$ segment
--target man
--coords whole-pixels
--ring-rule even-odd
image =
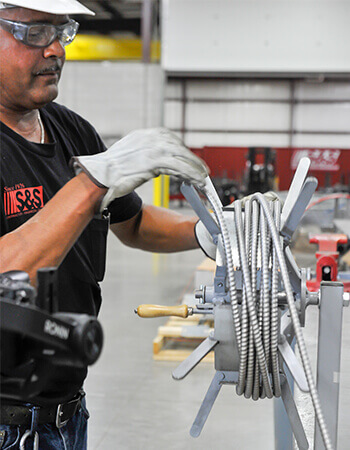
[[[95,315],[99,312],[101,301],[99,283],[104,274],[106,235],[110,217],[111,229],[118,238],[127,245],[151,251],[164,252],[180,251],[199,247],[193,229],[198,219],[185,217],[165,210],[142,204],[134,189],[145,181],[162,173],[177,175],[197,184],[203,184],[207,173],[205,165],[187,150],[175,136],[165,130],[145,130],[132,133],[107,150],[91,125],[71,111],[53,102],[58,92],[58,83],[65,58],[64,47],[74,39],[78,26],[76,22],[69,19],[69,14],[94,14],[75,0],[10,0],[0,4],[0,108],[1,206],[0,271],[22,270],[28,273],[33,284],[39,267],[58,266],[59,310]],[[35,410],[36,429],[40,440],[40,449],[86,449],[86,412],[82,398],[78,392],[86,375],[85,370],[66,369],[57,371],[54,367],[48,367],[52,372],[49,384],[38,402],[26,406],[13,402],[1,402],[0,448],[25,448],[26,430],[30,430],[33,417],[33,405],[41,407]],[[50,398],[65,398],[73,389],[76,394],[69,404],[73,406],[70,419],[62,428],[56,428],[54,415],[58,405],[48,406]]]

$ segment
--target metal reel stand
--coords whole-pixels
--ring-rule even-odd
[[[340,356],[341,340],[343,299],[343,284],[335,282],[322,282],[320,292],[308,292],[306,285],[306,270],[298,267],[289,248],[289,242],[317,186],[317,179],[307,177],[310,161],[304,157],[299,164],[281,213],[280,235],[283,239],[283,249],[286,263],[301,326],[305,326],[305,313],[308,305],[318,305],[320,310],[319,325],[317,376],[317,388],[332,446],[336,449],[339,387]],[[195,293],[199,303],[193,308],[182,305],[180,310],[168,314],[184,317],[193,314],[214,314],[214,332],[197,347],[190,356],[173,371],[173,379],[181,380],[214,348],[216,372],[190,431],[192,437],[198,437],[201,432],[222,385],[226,384],[237,385],[239,377],[240,359],[228,288],[227,262],[223,253],[220,238],[220,229],[202,202],[196,190],[191,185],[183,184],[181,190],[211,235],[218,247],[216,261],[217,265],[213,286],[203,286]],[[278,348],[280,393],[291,430],[300,449],[308,449],[309,445],[284,368],[286,366],[301,391],[309,393],[309,386],[302,366],[294,353],[292,344],[295,334],[287,303],[283,282],[279,276],[278,289],[279,327]],[[223,209],[223,214],[231,236],[232,253],[239,256],[239,249],[234,235],[237,231],[233,225],[234,205]],[[244,278],[238,256],[232,259],[235,267],[234,275],[238,296],[238,303],[242,305]],[[167,307],[141,305],[136,312],[142,317],[156,317],[160,315],[166,315]],[[276,449],[293,449],[293,442],[291,437],[279,434],[276,424]],[[318,424],[315,428],[315,449],[325,449]],[[210,180],[208,177],[206,190],[216,201],[220,201]],[[262,277],[261,270],[257,272],[257,290],[262,289]],[[338,374],[335,381],[334,374]]]

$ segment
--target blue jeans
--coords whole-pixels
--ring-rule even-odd
[[[39,437],[39,450],[87,450],[87,422],[89,414],[86,408],[85,397],[79,410],[72,419],[70,419],[66,425],[59,429],[53,424],[46,424],[38,425],[37,430]],[[18,450],[20,447],[20,441],[22,436],[26,431],[26,427],[0,425],[0,450]],[[33,440],[31,437],[26,440],[25,450],[33,450]]]

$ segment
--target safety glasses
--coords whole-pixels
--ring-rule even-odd
[[[42,48],[51,45],[57,38],[63,47],[71,43],[74,39],[77,33],[80,24],[72,19],[61,25],[56,25],[44,23],[17,22],[1,18],[0,19],[0,25],[7,31],[11,33],[14,37],[16,39],[24,44],[29,46]]]

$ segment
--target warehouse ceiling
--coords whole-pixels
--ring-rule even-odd
[[[141,36],[142,0],[80,0],[83,4],[96,13],[96,16],[79,16],[78,20],[80,24],[80,32],[89,32],[93,31],[102,34],[126,33],[130,32],[138,36]]]

